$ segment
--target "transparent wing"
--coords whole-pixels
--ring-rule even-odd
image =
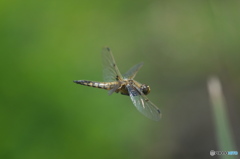
[[[110,48],[106,47],[102,49],[104,50],[102,52],[103,68],[103,77],[105,82],[109,82],[116,81],[118,79],[122,79],[122,75],[121,75],[119,70],[117,66],[111,51]]]
[[[125,87],[127,87],[130,97],[133,103],[138,110],[147,117],[151,119],[156,121],[160,120],[161,116],[160,110],[141,92],[138,88],[132,85],[129,84]]]
[[[140,63],[136,65],[129,69],[123,76],[125,78],[129,79],[133,79],[135,77],[137,73],[143,65],[145,63]]]

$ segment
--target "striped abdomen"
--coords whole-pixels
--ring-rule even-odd
[[[98,82],[83,80],[74,80],[76,81],[72,81],[75,83],[87,86],[99,88],[103,89],[110,90],[119,83],[117,81],[115,82]]]

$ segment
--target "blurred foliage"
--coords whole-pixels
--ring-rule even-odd
[[[240,146],[238,133],[240,133],[239,125],[240,83],[240,52],[240,19],[240,2],[236,0],[228,1],[219,1],[215,0],[203,1],[178,0],[164,1],[148,0],[132,1],[121,0],[113,1],[60,1],[50,0],[46,1],[14,0],[10,1],[2,0],[0,4],[0,38],[1,54],[0,63],[1,69],[0,88],[1,92],[0,105],[0,123],[2,128],[0,138],[0,158],[9,159],[33,159],[89,158],[129,158],[148,159],[164,158],[168,159],[179,158],[208,158],[210,150],[218,150],[212,112],[206,87],[206,79],[211,75],[217,75],[221,79],[231,126],[238,150]],[[136,80],[150,85],[152,90],[149,98],[162,110],[163,118],[160,122],[151,121],[138,113],[128,97],[117,94],[108,96],[106,91],[76,85],[71,81],[83,79],[102,81],[101,56],[101,48],[106,45],[110,46],[120,69],[122,73],[138,62],[144,61],[145,65],[137,75]]]

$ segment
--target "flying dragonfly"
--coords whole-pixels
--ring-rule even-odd
[[[151,119],[156,121],[160,120],[161,116],[161,113],[157,106],[150,101],[146,96],[146,95],[150,93],[150,88],[148,85],[137,82],[134,78],[135,77],[137,73],[143,65],[143,63],[140,63],[136,65],[129,69],[126,73],[122,75],[119,70],[117,66],[110,48],[106,47],[104,47],[102,53],[102,57],[104,69],[103,68],[103,73],[104,81],[106,82],[99,82],[84,80],[75,80],[73,81],[74,83],[92,87],[99,88],[107,90],[109,95],[113,94],[114,92],[123,94],[124,95],[130,96],[131,99],[134,105],[142,114]]]

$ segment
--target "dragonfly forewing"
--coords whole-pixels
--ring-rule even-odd
[[[133,79],[136,75],[140,69],[143,65],[145,63],[140,63],[136,65],[129,69],[123,76],[125,79]]]

